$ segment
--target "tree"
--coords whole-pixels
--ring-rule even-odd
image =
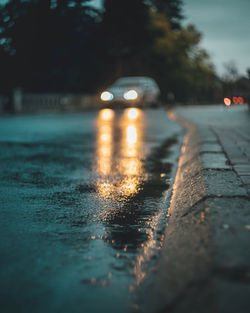
[[[101,25],[102,42],[103,50],[105,55],[106,63],[108,63],[109,70],[115,74],[115,76],[121,76],[127,73],[135,71],[136,65],[142,56],[145,50],[148,50],[152,41],[150,37],[148,8],[145,4],[143,0],[104,0],[104,10],[103,19]]]
[[[9,69],[8,73],[13,77],[12,86],[23,86],[26,90],[39,91],[81,91],[90,89],[94,79],[91,75],[95,65],[91,58],[91,54],[94,55],[97,50],[93,43],[93,39],[96,32],[97,18],[98,13],[93,9],[87,5],[88,0],[64,1],[58,1],[42,0],[30,1],[12,0],[0,8],[0,15],[1,19],[0,28],[0,51],[8,56],[9,64]]]
[[[227,62],[226,62],[222,65],[224,65],[224,71],[223,78],[222,78],[225,82],[229,83],[233,83],[239,78],[239,74],[238,69],[236,63],[232,60]]]
[[[247,68],[246,73],[247,71],[247,77],[250,82],[250,68]]]
[[[156,12],[165,15],[165,17],[169,20],[171,28],[174,29],[180,29],[181,27],[181,21],[183,17],[182,12],[182,0],[152,0],[148,2],[155,8]]]
[[[168,93],[175,94],[176,99],[180,101],[188,101],[188,99],[199,100],[211,96],[213,87],[214,71],[212,64],[210,64],[208,54],[202,49],[200,49],[199,44],[201,37],[201,35],[194,26],[190,25],[185,28],[173,31],[171,28],[169,19],[164,14],[158,13],[153,10],[151,12],[151,18],[152,28],[154,31],[154,44],[152,48],[151,62],[152,74],[157,80],[161,88],[162,92],[163,98],[167,99]]]

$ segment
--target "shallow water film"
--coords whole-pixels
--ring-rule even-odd
[[[140,307],[137,291],[149,276],[152,260],[156,259],[161,247],[167,211],[167,202],[171,180],[178,153],[181,130],[179,126],[169,120],[164,111],[131,108],[118,111],[107,109],[83,114],[1,117],[0,135],[1,183],[1,248],[1,302],[6,312],[41,312],[129,312]]]

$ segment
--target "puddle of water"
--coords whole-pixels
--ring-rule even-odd
[[[121,275],[124,279],[123,283],[129,292],[128,297],[134,296],[131,292],[136,290],[147,276],[147,265],[161,247],[162,235],[159,225],[165,221],[166,207],[163,200],[167,195],[171,170],[171,164],[162,162],[166,155],[170,146],[175,143],[174,138],[164,143],[159,147],[147,158],[145,138],[146,121],[144,117],[144,112],[138,109],[127,109],[120,115],[109,109],[103,109],[99,114],[96,124],[97,129],[96,154],[94,165],[96,191],[95,196],[99,210],[96,214],[96,221],[103,227],[101,233],[97,233],[94,238],[102,238],[108,245],[107,249],[111,249],[108,253],[114,256],[115,260],[111,261],[112,265],[110,272],[115,285],[119,288]]]

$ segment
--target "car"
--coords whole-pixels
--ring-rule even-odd
[[[143,107],[152,106],[156,106],[159,102],[160,90],[155,80],[149,77],[139,76],[132,76],[128,77],[122,77],[118,79],[109,87],[101,93],[100,97],[101,101],[104,105],[113,106],[119,105],[128,106],[139,106]]]

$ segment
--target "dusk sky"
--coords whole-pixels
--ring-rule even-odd
[[[186,23],[192,23],[196,25],[199,30],[203,33],[203,39],[201,45],[209,51],[213,63],[214,63],[219,74],[223,73],[223,63],[234,60],[241,74],[246,74],[246,68],[250,68],[250,0],[208,0],[184,0],[184,13],[186,17]]]

